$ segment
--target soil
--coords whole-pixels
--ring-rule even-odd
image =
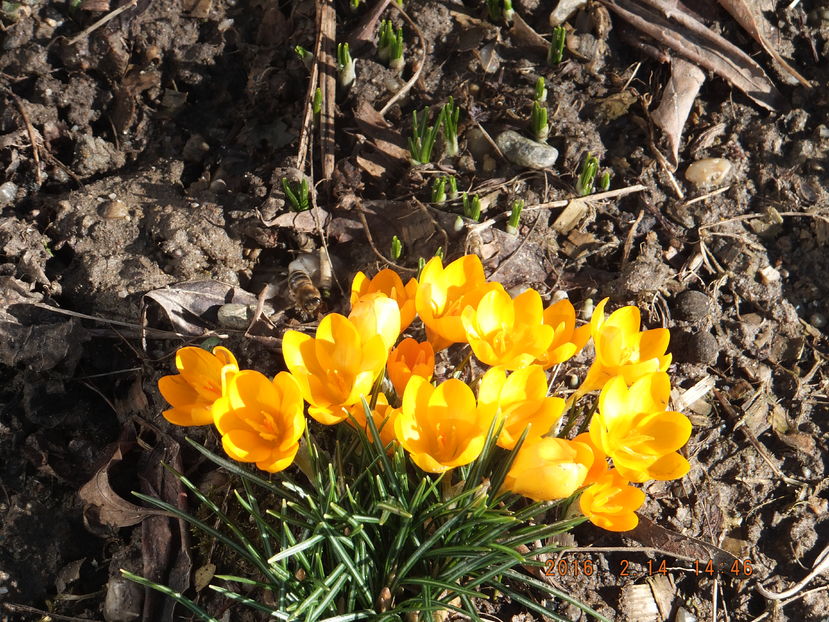
[[[398,76],[377,59],[372,44],[351,46],[357,61],[357,83],[336,93],[333,179],[321,179],[320,145],[314,145],[302,174],[296,168],[309,74],[292,47],[315,48],[315,2],[262,0],[21,1],[0,3],[0,488],[0,619],[167,620],[173,612],[117,575],[122,566],[190,590],[192,570],[210,561],[204,549],[184,550],[169,520],[124,507],[100,491],[176,492],[157,466],[161,458],[192,473],[200,464],[181,442],[185,432],[166,423],[156,385],[178,347],[220,335],[245,366],[274,373],[281,330],[304,320],[280,284],[297,253],[317,250],[324,229],[337,279],[326,302],[333,311],[347,306],[346,289],[355,270],[377,271],[394,234],[405,243],[401,264],[412,270],[441,246],[449,258],[476,251],[493,277],[513,290],[534,286],[548,299],[564,291],[587,318],[593,303],[608,295],[612,305],[638,304],[646,325],[671,328],[675,398],[695,424],[687,452],[693,469],[682,481],[646,484],[647,499],[637,531],[619,535],[582,525],[564,542],[578,549],[550,562],[551,581],[613,620],[827,620],[826,578],[817,577],[792,599],[768,601],[756,587],[782,592],[806,576],[827,543],[827,320],[829,313],[828,197],[829,13],[816,2],[782,3],[763,15],[778,29],[777,47],[814,86],[792,85],[725,11],[704,0],[691,3],[704,22],[765,65],[785,99],[779,109],[767,111],[721,78],[708,74],[684,127],[677,170],[665,165],[666,143],[646,111],[658,98],[671,70],[624,41],[625,23],[592,2],[571,16],[564,62],[551,67],[532,38],[488,19],[483,1],[405,0],[404,7],[422,38],[391,8],[383,15],[404,26],[406,69]],[[508,128],[526,135],[536,79],[547,80],[551,144],[560,152],[554,167],[540,171],[512,165],[489,141]],[[443,105],[451,95],[461,109],[461,154],[443,158],[440,138],[431,165],[412,166],[406,148],[413,110]],[[481,195],[486,226],[453,228],[459,206],[427,206],[434,177],[454,173],[460,189]],[[570,202],[582,162],[589,151],[612,173],[611,190],[645,186],[604,200]],[[264,284],[272,284],[264,321],[247,331],[217,324],[216,308],[223,303],[253,305]],[[713,189],[692,185],[682,176],[689,163],[708,157],[727,158],[730,176]],[[300,180],[310,169],[315,211],[295,215],[287,206],[281,179]],[[338,41],[357,33],[372,6],[336,2]],[[548,3],[514,0],[515,10],[535,32],[550,35]],[[518,197],[526,202],[518,237],[504,233],[505,214]],[[491,614],[504,621],[533,618],[512,603],[501,603]],[[382,114],[378,113],[419,67],[417,81]],[[550,607],[569,620],[586,619],[578,610],[561,602]],[[150,564],[146,542],[174,542]],[[128,4],[126,10],[89,32],[95,21]],[[596,564],[593,575],[580,573],[588,556]]]

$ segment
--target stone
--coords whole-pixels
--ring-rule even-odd
[[[547,144],[538,142],[525,137],[513,130],[506,130],[496,137],[496,143],[507,159],[514,164],[528,168],[537,169],[551,168],[555,163],[559,154],[558,150]]]

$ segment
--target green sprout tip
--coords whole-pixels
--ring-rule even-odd
[[[412,135],[408,140],[410,152],[410,157],[413,164],[426,164],[430,162],[432,152],[438,131],[443,122],[443,115],[439,114],[434,126],[428,126],[428,121],[430,113],[430,107],[425,107],[418,115],[417,111],[412,111]]]
[[[535,139],[539,141],[545,141],[549,134],[548,113],[546,106],[542,106],[538,101],[533,101],[533,105],[531,115],[531,130]]]
[[[506,228],[506,232],[515,236],[518,232],[518,227],[521,215],[525,202],[520,199],[515,199],[512,204],[510,215],[507,222]]]
[[[391,258],[395,261],[399,260],[402,255],[403,249],[403,245],[401,241],[396,234],[394,235],[391,241]]]
[[[299,212],[309,210],[310,208],[310,198],[307,180],[303,179],[298,185],[292,185],[286,177],[282,177],[282,183],[283,189],[293,211]]]
[[[348,43],[340,43],[337,47],[337,56],[338,64],[337,68],[340,85],[344,88],[349,87],[354,81],[356,77],[355,68],[355,62],[351,57]]]
[[[553,38],[549,49],[547,61],[549,65],[554,66],[562,62],[566,38],[566,29],[562,26],[556,26],[553,32]]]
[[[588,153],[583,163],[580,174],[576,182],[576,192],[578,196],[585,196],[591,194],[594,188],[594,183],[598,169],[598,159],[594,156]]]
[[[296,45],[293,49],[298,58],[302,61],[306,68],[310,70],[312,64],[314,59],[314,54],[300,45]]]
[[[322,102],[322,92],[320,87],[317,87],[314,96],[312,104],[313,113],[315,117],[319,116],[321,112]]]
[[[538,77],[535,86],[535,101],[542,103],[547,100],[548,91],[544,77]]]
[[[598,189],[603,192],[609,190],[611,178],[611,174],[610,170],[605,170],[600,177],[598,183]]]
[[[443,203],[447,198],[445,190],[447,179],[444,175],[444,177],[436,177],[433,181],[432,185],[431,198],[431,203]]]
[[[441,112],[443,120],[444,155],[450,157],[457,156],[459,150],[458,145],[458,124],[460,112],[460,108],[455,105],[453,97],[449,96],[448,103],[442,107]]]
[[[462,196],[463,204],[463,213],[465,217],[476,221],[480,221],[481,211],[481,202],[479,197],[477,194],[470,197],[465,191]]]

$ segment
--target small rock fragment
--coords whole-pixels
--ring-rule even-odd
[[[719,185],[723,183],[728,177],[732,169],[732,165],[730,161],[724,158],[706,158],[697,161],[688,166],[685,175],[686,180],[698,187],[703,188]]]
[[[0,207],[4,206],[13,202],[16,198],[18,186],[12,182],[4,182],[0,187]]]
[[[106,594],[103,607],[103,617],[108,622],[131,622],[140,618],[143,606],[143,588],[139,585],[122,577],[111,577],[106,588]]]
[[[249,326],[253,316],[253,312],[249,305],[233,303],[228,303],[219,307],[217,315],[219,324],[224,327],[239,330],[246,330]]]
[[[496,137],[496,143],[507,159],[516,165],[534,169],[543,169],[551,167],[556,161],[559,154],[558,150],[547,144],[538,142],[525,137],[513,130],[506,130]]]
[[[781,280],[781,276],[778,270],[771,266],[766,266],[759,270],[760,279],[763,284],[768,285],[777,282]]]
[[[98,207],[99,214],[106,219],[125,219],[129,218],[129,211],[127,206],[122,200],[106,200]]]

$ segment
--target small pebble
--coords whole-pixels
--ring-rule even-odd
[[[14,182],[4,182],[0,187],[0,206],[4,206],[13,202],[16,198],[18,187]]]
[[[827,319],[825,315],[821,313],[816,312],[809,316],[809,323],[816,328],[821,328],[825,327],[827,323]]]
[[[129,211],[127,206],[123,201],[110,199],[101,203],[98,209],[99,214],[106,219],[129,219]]]
[[[219,324],[226,328],[241,330],[247,330],[253,315],[252,310],[248,305],[233,303],[229,303],[219,307],[217,315]]]
[[[543,169],[552,167],[555,163],[559,154],[558,150],[547,144],[538,142],[525,137],[513,130],[507,130],[498,135],[496,143],[507,159],[516,165],[534,169]]]
[[[732,169],[732,165],[730,161],[724,158],[706,158],[697,161],[688,166],[685,175],[685,179],[696,186],[702,188],[720,185],[727,179]]]

